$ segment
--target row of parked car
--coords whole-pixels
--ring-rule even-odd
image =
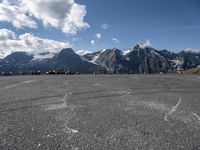
[[[59,70],[55,70],[49,71],[45,73],[41,73],[41,71],[37,70],[39,71],[29,71],[31,72],[27,71],[24,71],[22,72],[23,71],[19,72],[18,76],[19,75],[39,75],[43,74],[50,75],[65,75],[65,74],[69,75],[73,75],[74,73],[71,71],[66,71],[63,69],[57,69]],[[8,76],[15,75],[11,72],[2,72],[1,75],[6,76]],[[75,74],[80,74],[78,72]]]
[[[33,71],[29,72],[19,72],[19,74],[14,73],[10,72],[2,72],[1,75],[4,76],[18,75],[39,75],[42,73],[39,71]]]
[[[71,75],[75,74],[71,71],[67,71],[59,69],[59,70],[54,71],[56,70],[50,71],[45,73],[48,75],[57,75],[55,74],[59,75],[63,75],[66,74]],[[77,74],[79,74],[78,72]]]

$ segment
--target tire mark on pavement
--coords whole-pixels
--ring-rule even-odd
[[[28,80],[26,81],[21,82],[13,84],[12,84],[0,89],[0,91],[5,90],[6,90],[16,87],[20,85],[27,84],[35,82],[35,80]]]
[[[76,101],[83,100],[96,99],[106,98],[113,97],[118,97],[123,96],[128,94],[114,94],[112,95],[108,95],[96,96],[90,97],[86,97],[75,99],[70,99],[70,101],[75,101],[78,100]]]
[[[157,91],[149,92],[137,93],[133,94],[136,95],[146,95],[155,94],[168,93],[192,93],[199,94],[199,92],[198,91],[190,90],[192,91],[188,90],[179,90],[175,91],[177,90],[173,90],[171,91]]]
[[[57,98],[63,96],[63,94],[57,94],[59,95],[55,95],[47,96],[39,97],[28,99],[20,100],[16,101],[6,102],[0,103],[1,107],[3,105],[7,105],[12,104],[25,102],[38,101],[42,100],[43,99],[53,98]]]
[[[169,116],[175,112],[176,112],[177,108],[178,108],[182,101],[180,97],[179,99],[179,102],[174,106],[172,108],[170,111],[170,112],[167,113],[164,118],[164,121],[168,121],[168,116]]]
[[[161,91],[154,91],[139,93],[140,92],[133,94],[136,95],[146,95],[153,94],[168,93],[180,93],[185,92],[183,93],[188,92],[194,93],[197,94],[195,93],[199,94],[199,93],[198,91],[190,90],[163,90],[165,91],[161,90],[160,89],[161,88],[155,88],[152,90],[159,90]],[[71,95],[79,95],[91,93],[98,93],[111,92],[109,93],[113,92],[117,92],[121,90],[125,91],[126,90],[128,89],[118,89],[116,90],[102,90],[92,91],[94,90],[89,91],[73,92],[72,92],[73,94]],[[148,88],[139,88],[135,89],[129,89],[131,92],[132,90],[135,91],[139,90],[143,89],[141,90],[150,89]]]
[[[48,103],[44,104],[30,105],[17,108],[8,109],[4,110],[0,110],[0,113],[11,112],[12,112],[20,110],[30,109],[37,108],[41,108],[42,106],[46,106],[56,104],[60,104],[64,102],[62,101],[58,101],[60,102]]]

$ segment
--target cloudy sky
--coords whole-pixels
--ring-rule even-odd
[[[106,48],[116,47],[123,50],[133,46],[138,43],[141,43],[146,41],[154,47],[160,49],[166,48],[172,50],[177,51],[188,48],[192,48],[196,49],[200,48],[200,0],[122,0],[40,0],[0,0],[0,57],[14,51],[19,51],[56,52],[65,47],[71,47],[77,50],[86,50],[95,51]]]

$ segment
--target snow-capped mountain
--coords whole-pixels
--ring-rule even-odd
[[[179,53],[175,53],[165,49],[163,50],[157,50],[153,48],[148,44],[137,44],[136,46],[125,51],[121,51],[117,49],[108,49],[84,55],[84,58],[90,62],[100,65],[104,67],[105,67],[108,72],[112,72],[133,73],[149,73],[168,72],[172,72],[177,70],[177,68],[181,68],[185,69],[200,65],[199,53],[188,52],[186,52],[190,54],[183,54],[184,51]]]
[[[89,53],[82,56],[91,63],[96,64],[96,61],[103,52],[107,50],[105,49],[92,53]]]
[[[112,49],[107,49],[100,52],[102,53],[99,53],[98,57],[95,58],[94,62],[99,65],[103,66],[108,72],[119,72],[120,70],[124,70],[125,72],[126,65],[126,61],[121,50],[114,48]]]
[[[200,66],[200,52],[194,51],[196,52],[192,51],[186,51],[184,50],[178,53],[178,54],[183,60],[182,68],[183,67],[185,69],[193,68],[198,66],[199,64]]]
[[[25,52],[15,52],[11,54],[4,58],[0,59],[0,72],[12,72],[16,74],[22,71],[27,71],[40,70],[41,72],[45,72],[50,70],[54,70],[62,68],[75,72],[88,73],[97,72],[106,73],[150,73],[169,72],[173,72],[180,69],[187,69],[196,67],[200,65],[200,53],[192,51],[188,51],[184,50],[178,53],[175,53],[165,49],[163,50],[157,50],[153,48],[148,45],[137,44],[136,46],[125,51],[122,51],[116,48],[110,49],[104,49],[93,53],[89,51],[87,52],[84,51],[74,52],[74,50],[70,48],[63,49],[58,52],[53,54],[45,53],[40,54],[41,57],[37,57],[34,54]]]
[[[183,51],[187,52],[196,53],[200,53],[200,49],[188,48]]]

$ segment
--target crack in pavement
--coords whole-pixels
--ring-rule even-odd
[[[4,102],[0,103],[1,106],[6,105],[19,103],[28,102],[36,101],[45,100],[43,99],[49,100],[49,98],[58,98],[64,95],[62,94],[57,94],[59,95],[54,95],[39,97],[34,98],[19,100],[18,101]]]
[[[27,84],[35,82],[35,80],[28,80],[26,81],[21,82],[13,84],[12,84],[0,89],[0,91],[5,90],[6,90],[16,87],[20,85]]]
[[[164,121],[168,121],[168,116],[169,116],[175,112],[176,112],[177,108],[178,108],[182,101],[180,97],[179,99],[179,102],[174,106],[172,108],[165,116],[164,119]]]
[[[196,117],[200,124],[200,115],[199,117],[196,113],[192,113],[192,115]]]
[[[62,98],[62,103],[54,104],[47,106],[47,110],[51,110],[62,109],[67,107],[66,101],[68,96],[66,93],[63,99]]]

